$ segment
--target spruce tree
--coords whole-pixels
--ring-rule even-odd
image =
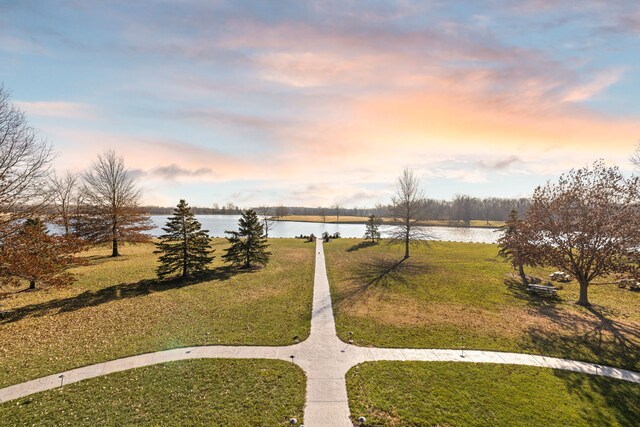
[[[380,239],[381,235],[379,229],[380,222],[379,218],[372,214],[368,218],[366,225],[366,229],[364,239],[369,240],[373,243]]]
[[[213,259],[211,245],[207,230],[202,230],[200,222],[196,220],[194,215],[185,200],[181,199],[174,211],[173,216],[168,218],[167,224],[163,229],[166,234],[160,236],[160,242],[156,244],[157,249],[155,253],[163,254],[159,257],[160,264],[156,270],[158,277],[163,278],[179,271],[183,278],[206,271],[208,266]]]
[[[231,245],[226,251],[222,258],[229,262],[235,267],[250,268],[256,265],[267,265],[271,253],[267,251],[268,245],[263,226],[254,210],[250,209],[243,212],[239,222],[239,231],[225,231],[232,236],[226,238]]]

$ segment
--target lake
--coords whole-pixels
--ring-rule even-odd
[[[313,234],[319,236],[326,231],[330,234],[339,232],[342,238],[362,238],[365,232],[365,224],[347,224],[283,221],[274,221],[269,232],[269,237],[282,238],[291,238],[296,236]],[[462,242],[491,243],[496,243],[499,234],[492,229],[455,227],[441,227],[429,227],[430,233],[434,236],[434,240]],[[197,219],[202,223],[203,228],[208,230],[211,237],[225,237],[225,230],[237,230],[239,216],[229,215],[196,215]],[[160,228],[165,225],[168,216],[162,215],[151,215],[152,220],[156,227],[150,233],[155,236],[160,236],[163,232]],[[388,234],[384,230],[389,227],[381,226],[382,238]]]

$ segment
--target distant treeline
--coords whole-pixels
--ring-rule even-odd
[[[506,221],[509,217],[511,210],[516,210],[522,218],[529,204],[529,198],[499,198],[495,197],[479,198],[463,195],[457,195],[451,200],[426,199],[426,203],[429,219],[468,223],[472,220],[501,221]],[[385,205],[379,204],[374,207],[354,207],[348,208],[337,205],[330,207],[267,206],[253,207],[259,214],[264,213],[270,216],[279,217],[291,215],[336,216],[367,216],[373,214],[380,217],[393,217],[393,209],[391,204]],[[228,214],[239,215],[242,209],[233,203],[228,203],[221,207],[215,204],[212,208],[204,207],[193,207],[192,211],[196,214]],[[143,208],[150,214],[161,215],[171,214],[174,208],[170,207],[147,206]]]

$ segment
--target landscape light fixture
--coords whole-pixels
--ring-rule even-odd
[[[209,345],[208,344],[210,332],[205,332],[205,345]]]
[[[294,363],[294,355],[291,355],[290,358],[292,363]]]
[[[349,339],[348,344],[353,344],[353,333],[351,330],[349,333]]]
[[[465,344],[464,346],[464,336],[462,336],[460,337],[461,341],[461,356],[462,358],[466,357],[464,355]]]
[[[61,380],[60,387],[64,386],[63,385],[64,378],[64,374],[60,374],[62,375],[59,375],[59,377]]]
[[[299,335],[298,337],[297,335],[293,337],[293,339],[296,344],[299,343],[300,339],[299,341]]]
[[[290,424],[293,425],[297,424],[297,419],[295,418],[291,418],[289,421]]]
[[[360,416],[358,419],[358,422],[362,424],[366,423],[366,418],[364,416]]]

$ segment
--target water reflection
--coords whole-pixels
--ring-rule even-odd
[[[349,238],[362,238],[365,232],[365,224],[357,224],[313,223],[307,222],[279,221],[274,223],[269,233],[270,237],[287,238],[303,235],[308,235],[312,233],[318,236],[325,232],[332,234],[339,232],[342,237]],[[452,227],[429,227],[431,233],[436,240],[447,241],[489,243],[495,243],[500,235],[492,229]],[[212,237],[223,237],[225,230],[236,230],[239,216],[227,215],[200,215],[196,217],[202,224],[204,229],[207,229]],[[152,220],[157,227],[150,233],[157,237],[163,233],[160,227],[165,225],[167,216],[159,215],[153,215]],[[381,227],[382,237],[388,237],[385,227]]]

